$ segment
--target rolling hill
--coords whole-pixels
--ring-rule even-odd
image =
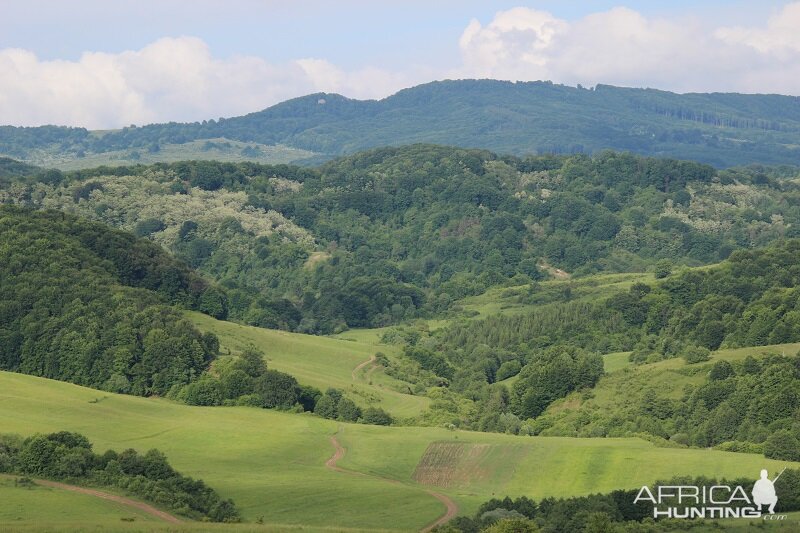
[[[658,448],[640,439],[588,439],[525,437],[456,431],[439,428],[380,427],[339,423],[305,415],[241,407],[191,407],[160,399],[117,395],[34,377],[0,371],[0,426],[3,431],[27,434],[60,430],[78,431],[92,439],[97,450],[133,448],[143,451],[157,446],[179,471],[210,483],[224,498],[233,498],[248,523],[263,517],[265,524],[319,527],[406,530],[420,529],[445,513],[443,504],[429,492],[445,495],[465,514],[472,514],[481,503],[496,494],[525,495],[532,497],[577,495],[620,488],[631,488],[679,474],[752,477],[762,467],[773,469],[798,464],[766,460],[762,456],[706,450]],[[12,495],[19,502],[16,513],[0,512],[0,528],[68,526],[53,512],[41,515],[26,502],[39,491]],[[78,523],[86,529],[114,530],[114,511],[106,506],[88,506]],[[334,454],[333,434],[346,452],[330,467],[325,464]],[[0,492],[27,490],[0,485]],[[119,530],[129,529],[131,524],[119,523]]]
[[[357,101],[337,94],[315,94],[293,99],[245,116],[191,123],[155,124],[101,132],[50,126],[38,128],[0,127],[0,153],[33,162],[72,167],[96,165],[98,153],[115,152],[116,161],[133,161],[142,153],[155,160],[163,147],[204,140],[250,143],[308,151],[293,153],[275,148],[276,154],[251,152],[249,159],[275,161],[290,159],[315,161],[378,146],[399,145],[424,142],[494,150],[502,153],[517,154],[594,152],[607,149],[696,160],[722,167],[750,164],[795,164],[800,156],[800,98],[779,95],[711,94],[678,94],[652,89],[639,89],[599,85],[591,89],[569,87],[548,82],[508,82],[493,80],[446,80],[405,89],[382,100]]]

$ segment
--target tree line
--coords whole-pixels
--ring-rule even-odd
[[[140,497],[149,502],[195,520],[208,520],[216,522],[240,522],[239,512],[232,500],[222,498],[218,493],[203,482],[181,474],[172,467],[163,453],[154,448],[142,454],[131,448],[120,452],[109,450],[101,454],[93,452],[91,442],[84,436],[75,432],[62,431],[55,433],[31,436],[24,439],[18,435],[0,434],[0,472],[25,476],[58,480],[90,486],[111,487],[118,488]]]

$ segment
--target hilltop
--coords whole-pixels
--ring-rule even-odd
[[[381,100],[355,100],[337,94],[319,93],[292,99],[248,115],[200,122],[155,124],[94,133],[83,128],[38,127],[30,128],[0,127],[0,154],[66,168],[88,167],[109,161],[118,164],[127,162],[186,159],[245,159],[266,162],[315,162],[377,146],[400,145],[425,142],[491,150],[516,155],[543,153],[593,153],[607,148],[643,154],[695,160],[721,167],[749,164],[793,164],[800,158],[800,97],[727,93],[678,94],[666,91],[599,85],[590,89],[543,82],[511,82],[492,80],[445,80],[408,88]]]

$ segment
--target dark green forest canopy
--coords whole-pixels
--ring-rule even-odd
[[[200,122],[155,124],[99,133],[80,128],[41,127],[27,128],[0,127],[0,153],[23,159],[33,149],[50,148],[69,154],[99,153],[114,150],[147,150],[156,153],[160,145],[223,137],[240,141],[286,145],[332,156],[356,152],[371,147],[425,142],[480,148],[519,155],[542,153],[592,153],[605,149],[624,150],[642,154],[697,160],[724,167],[754,163],[771,164],[796,164],[800,155],[797,147],[800,134],[800,99],[792,96],[728,94],[677,94],[659,90],[625,88],[601,85],[591,89],[569,87],[548,82],[508,82],[492,80],[438,81],[406,89],[380,101],[358,101],[335,94],[315,94],[293,99],[245,116]]]
[[[202,335],[173,305],[196,309],[223,307],[225,296],[154,244],[100,224],[55,211],[33,211],[4,205],[0,212],[0,368],[56,379],[107,390],[141,395],[164,394],[173,386],[188,383],[201,374],[216,355],[218,344],[214,335]]]
[[[219,281],[227,289],[231,317],[256,325],[316,333],[337,331],[347,327],[382,326],[415,317],[446,313],[454,301],[501,284],[524,284],[543,277],[550,264],[574,274],[647,270],[660,260],[697,265],[722,260],[734,249],[760,246],[797,233],[800,223],[800,194],[796,169],[752,167],[723,171],[699,163],[604,152],[591,157],[583,155],[517,158],[484,151],[427,145],[370,150],[311,169],[292,166],[199,162],[93,169],[64,174],[52,170],[0,192],[6,201],[34,206],[56,206],[152,237],[193,267]],[[190,216],[176,221],[173,202],[202,194],[202,202],[244,193],[238,211],[227,210],[225,220],[205,221]],[[105,191],[147,183],[129,194],[155,214],[142,218],[138,208],[123,211],[122,200]],[[248,228],[248,217],[276,219],[275,225],[289,229],[259,234]]]

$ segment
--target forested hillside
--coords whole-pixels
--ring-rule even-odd
[[[634,283],[629,290],[606,296],[574,299],[563,293],[563,301],[536,306],[527,311],[457,322],[432,333],[403,330],[388,332],[384,339],[404,344],[406,355],[444,382],[448,392],[477,402],[477,407],[450,404],[450,419],[479,430],[540,433],[573,436],[631,436],[639,433],[673,441],[673,445],[715,446],[731,440],[730,450],[765,452],[770,457],[795,460],[800,458],[800,430],[795,421],[800,402],[797,391],[800,376],[800,356],[770,352],[759,358],[709,361],[712,350],[800,342],[800,265],[800,240],[792,239],[764,249],[735,251],[729,259],[714,267],[684,270],[654,283]],[[601,353],[629,351],[632,364],[648,364],[640,371],[624,371],[604,377]],[[571,396],[565,407],[547,411],[556,400]]]
[[[203,335],[171,305],[176,304],[225,316],[224,295],[170,256],[157,245],[98,223],[90,222],[60,212],[27,210],[6,206],[0,209],[0,368],[76,383],[110,391],[142,395],[164,395],[171,387],[191,382],[203,372],[217,353],[218,344],[214,335]]]
[[[374,327],[450,312],[454,301],[498,285],[520,285],[544,278],[555,267],[572,274],[647,270],[664,261],[697,265],[719,261],[736,249],[763,245],[798,233],[800,194],[796,169],[756,167],[723,171],[701,164],[607,152],[593,156],[500,157],[490,152],[424,145],[378,149],[339,159],[313,170],[290,166],[199,162],[94,169],[64,174],[52,170],[0,190],[0,202],[65,210],[102,221],[152,239],[227,288],[230,316],[252,325],[324,334],[350,327]]]
[[[45,152],[76,160],[104,152],[116,152],[115,158],[125,157],[119,151],[129,151],[129,160],[142,154],[155,158],[163,147],[201,140],[251,142],[263,145],[281,145],[313,152],[328,158],[373,147],[425,142],[486,149],[519,155],[542,153],[592,153],[605,149],[624,150],[647,155],[692,159],[723,167],[753,163],[772,164],[796,163],[800,154],[800,99],[791,96],[728,94],[678,94],[650,89],[636,89],[599,85],[592,89],[568,87],[547,82],[508,82],[492,80],[439,81],[407,89],[377,102],[353,100],[336,94],[315,94],[290,100],[246,116],[184,124],[176,123],[133,126],[110,132],[91,132],[82,128],[62,128],[51,126],[32,128],[0,127],[0,153],[23,159],[35,159]],[[309,154],[297,153],[295,159],[306,159]],[[251,156],[256,159],[264,157],[254,152]]]

